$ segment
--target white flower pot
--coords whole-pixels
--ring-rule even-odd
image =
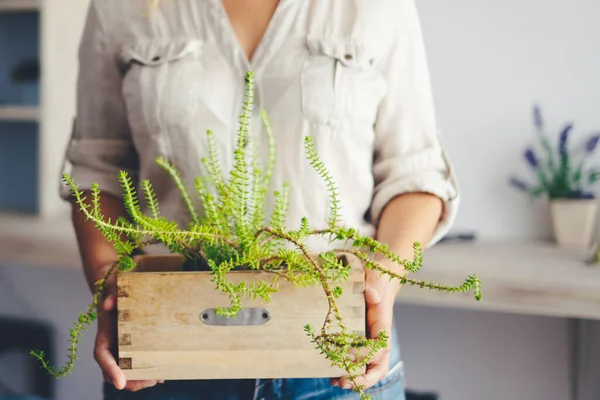
[[[591,246],[596,232],[599,203],[597,199],[555,199],[550,201],[550,209],[555,240],[558,245],[562,247],[587,249]]]

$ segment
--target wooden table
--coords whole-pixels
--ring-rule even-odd
[[[585,262],[590,252],[559,249],[551,243],[530,241],[522,242],[514,241],[487,243],[475,241],[459,243],[441,243],[426,251],[422,270],[411,277],[446,284],[460,284],[469,274],[476,274],[483,281],[483,299],[479,302],[475,301],[471,294],[448,294],[408,287],[401,289],[398,302],[434,306],[564,317],[600,320],[600,267],[588,266]],[[75,237],[68,215],[46,220],[26,216],[0,215],[0,263],[26,266],[75,269],[80,269],[80,260]]]
[[[29,266],[42,268],[79,269],[81,264],[74,231],[68,215],[60,215],[54,218],[42,219],[32,216],[22,215],[0,214],[0,264]]]
[[[447,294],[407,287],[402,288],[398,301],[417,304],[468,309],[474,309],[549,316],[594,319],[600,319],[600,266],[590,266],[586,262],[590,252],[561,249],[551,243],[530,241],[524,242],[512,241],[508,242],[484,243],[479,242],[438,244],[425,253],[422,270],[412,277],[439,283],[458,285],[470,274],[476,274],[482,281],[483,297],[480,302],[475,301],[471,294]]]
[[[600,341],[591,329],[583,329],[590,320],[600,320],[600,266],[588,266],[585,261],[592,252],[559,249],[551,243],[530,241],[441,243],[426,251],[422,270],[411,277],[446,284],[459,285],[469,274],[476,274],[482,281],[483,299],[477,303],[471,294],[446,294],[406,286],[400,292],[397,302],[420,305],[570,318],[571,324],[571,353],[574,360],[570,378],[573,383],[571,400],[581,400],[598,399],[596,376],[587,372],[600,369],[600,357],[590,356],[600,353]],[[81,266],[74,233],[68,214],[54,219],[43,220],[33,217],[0,215],[0,265],[12,265],[79,270]],[[584,362],[576,358],[583,353],[589,355]]]

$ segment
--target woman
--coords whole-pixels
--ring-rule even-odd
[[[125,170],[138,180],[149,179],[155,187],[164,216],[185,223],[186,217],[176,189],[153,161],[161,154],[176,164],[188,183],[205,172],[199,160],[206,155],[205,129],[214,130],[225,172],[231,165],[239,111],[243,100],[245,72],[252,70],[256,78],[255,109],[267,110],[276,136],[277,162],[272,182],[276,189],[284,182],[292,183],[287,224],[291,227],[305,215],[311,222],[326,221],[328,201],[326,189],[305,158],[302,139],[310,134],[321,157],[337,183],[341,197],[342,222],[374,236],[408,259],[414,242],[433,244],[448,230],[457,210],[457,189],[438,138],[423,41],[414,0],[161,0],[149,11],[149,0],[92,0],[80,49],[77,115],[66,158],[80,190],[99,182],[105,215],[112,218],[124,215],[116,172]],[[106,400],[129,399],[357,399],[347,378],[184,382],[126,381],[111,352],[115,324],[111,314],[116,300],[110,294],[103,304],[95,346],[95,357],[104,374]],[[366,293],[368,332],[386,331],[393,338],[387,349],[379,354],[359,382],[380,399],[403,400],[403,367],[393,326],[393,307],[398,285],[373,273],[368,273]],[[74,211],[73,219],[89,286],[103,275],[116,256],[112,248],[81,213]],[[260,137],[261,125],[253,125],[255,137]],[[70,198],[66,187],[61,196]]]

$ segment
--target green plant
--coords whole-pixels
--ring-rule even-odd
[[[527,193],[534,198],[544,195],[551,199],[589,199],[597,197],[591,188],[600,181],[600,168],[586,167],[585,163],[597,148],[600,141],[600,134],[598,133],[592,135],[579,146],[579,155],[574,151],[576,147],[570,146],[570,136],[573,129],[573,124],[567,123],[559,134],[556,148],[552,146],[549,138],[545,131],[545,127],[540,108],[536,105],[533,110],[534,121],[542,151],[545,157],[539,157],[534,148],[527,148],[524,153],[525,160],[536,176],[537,184],[531,185],[516,177],[511,177],[510,182],[512,186]]]
[[[267,221],[265,202],[268,196],[268,186],[274,166],[275,150],[274,137],[266,113],[260,112],[269,140],[270,157],[266,167],[260,165],[255,144],[251,137],[249,123],[253,110],[253,73],[247,75],[247,87],[234,154],[234,165],[227,179],[223,178],[213,134],[208,130],[209,156],[202,161],[208,172],[207,176],[195,178],[195,191],[201,206],[196,206],[176,166],[162,157],[156,160],[171,178],[181,193],[190,221],[188,229],[182,229],[175,223],[161,216],[155,194],[149,181],[141,181],[149,216],[142,212],[134,185],[127,173],[118,173],[124,194],[123,199],[131,220],[108,221],[101,213],[99,185],[91,186],[91,202],[87,202],[84,194],[69,175],[62,176],[72,192],[79,207],[112,244],[118,253],[118,260],[104,278],[97,283],[93,301],[86,314],[81,314],[72,331],[67,364],[57,371],[49,366],[40,352],[31,352],[51,374],[59,378],[70,372],[76,359],[77,344],[82,333],[96,318],[106,280],[115,270],[130,271],[136,267],[130,254],[151,243],[162,243],[189,262],[208,264],[216,289],[228,295],[231,306],[217,310],[218,314],[233,317],[242,309],[244,297],[258,298],[270,303],[272,294],[277,291],[277,280],[284,279],[298,286],[319,285],[327,296],[328,308],[320,328],[305,325],[305,331],[317,348],[336,366],[347,372],[353,381],[359,371],[366,366],[378,350],[386,347],[388,337],[382,332],[377,339],[366,338],[346,329],[336,301],[342,293],[338,283],[348,278],[351,267],[341,261],[340,255],[351,254],[364,261],[364,265],[402,283],[428,289],[454,293],[474,291],[476,299],[481,298],[481,286],[478,277],[470,276],[460,286],[448,286],[412,279],[390,271],[371,259],[373,253],[381,254],[415,274],[422,265],[422,247],[415,242],[413,261],[408,261],[395,254],[384,244],[362,235],[355,229],[340,225],[339,194],[332,178],[316,151],[310,138],[306,137],[304,143],[307,157],[314,169],[326,183],[329,190],[330,212],[324,229],[314,229],[306,218],[302,219],[299,229],[288,229],[284,224],[289,198],[289,185],[274,193],[274,207]],[[271,272],[272,279],[250,285],[245,282],[234,284],[228,279],[228,273],[240,269]],[[314,236],[329,238],[329,243],[339,242],[344,244],[325,252],[312,254],[305,240]],[[361,349],[366,356],[356,361],[352,350]],[[247,148],[252,155],[251,161],[247,161]],[[359,391],[364,399],[368,398],[359,386]]]

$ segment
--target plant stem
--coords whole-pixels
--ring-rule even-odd
[[[75,327],[70,330],[70,345],[68,349],[67,361],[65,365],[59,369],[56,369],[50,365],[44,352],[40,350],[34,350],[30,351],[30,355],[39,360],[42,367],[51,375],[56,378],[62,377],[70,373],[77,358],[76,354],[78,350],[77,344],[80,342],[79,338],[86,329],[86,325],[91,326],[92,322],[96,320],[100,311],[100,307],[102,300],[102,293],[104,292],[106,283],[119,264],[119,261],[115,261],[108,270],[102,279],[98,280],[94,285],[95,289],[93,296],[93,301],[88,307],[86,314],[80,313],[78,320],[74,324]]]
[[[351,254],[357,257],[363,261],[365,266],[381,273],[397,279],[401,285],[408,284],[412,286],[416,286],[422,289],[424,288],[446,292],[452,292],[456,293],[461,292],[466,292],[471,289],[475,289],[475,294],[476,298],[480,299],[480,283],[478,279],[474,277],[469,278],[460,286],[450,286],[438,284],[430,282],[414,280],[388,270],[377,263],[369,259],[367,254],[357,250],[335,249],[335,253],[342,253]]]
[[[267,233],[271,235],[288,241],[296,246],[302,253],[317,273],[323,289],[328,301],[329,309],[326,316],[326,319],[322,328],[322,333],[325,334],[327,324],[333,313],[338,323],[340,328],[346,330],[344,323],[332,290],[327,280],[327,276],[324,270],[310,254],[306,246],[295,239],[285,232],[277,232],[269,227],[264,227],[256,233],[255,237],[259,237],[262,233]]]

